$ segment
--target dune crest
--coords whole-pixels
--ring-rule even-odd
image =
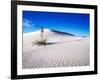
[[[65,33],[67,34],[60,32],[62,33],[55,31],[53,31],[48,29],[44,29],[44,36],[47,40],[47,45],[43,46],[34,45],[34,43],[33,42],[40,38],[40,31],[33,32],[24,34],[23,37],[23,45],[22,62],[22,67],[23,69],[32,68],[40,68],[57,67],[67,67],[71,66],[69,67],[78,66],[89,66],[90,62],[89,61],[89,37],[84,37],[86,38],[80,37],[78,37],[73,35],[69,33]]]

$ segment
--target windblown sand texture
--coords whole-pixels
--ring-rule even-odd
[[[57,67],[66,67],[85,66],[89,66],[90,62],[89,47],[89,37],[84,38],[82,37],[72,36],[68,34],[66,34],[55,32],[51,30],[47,29],[45,29],[44,32],[44,36],[47,40],[47,42],[48,44],[44,46],[39,46],[34,44],[35,41],[39,39],[40,39],[40,31],[28,33],[23,34],[23,45],[22,62],[22,67],[23,69],[40,68]]]

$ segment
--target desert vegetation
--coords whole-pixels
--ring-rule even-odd
[[[39,39],[34,41],[33,44],[36,45],[41,46],[46,45],[47,40],[44,36],[44,31],[43,27],[41,27],[40,32],[40,38]]]

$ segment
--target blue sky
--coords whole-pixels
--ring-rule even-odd
[[[22,25],[23,29],[23,33],[35,31],[39,30],[41,26],[45,28],[52,29],[60,31],[66,32],[79,36],[89,36],[89,28],[90,26],[89,21],[90,23],[89,18],[89,14],[72,13],[68,13],[52,12],[45,12],[29,11],[23,11],[22,17],[23,17]]]

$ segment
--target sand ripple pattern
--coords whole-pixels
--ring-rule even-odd
[[[89,45],[89,38],[85,38],[87,39],[78,40],[74,40],[70,42],[65,42],[52,45],[44,46],[35,46],[27,48],[23,48],[22,61],[22,67],[23,69],[36,68],[41,68],[56,67],[66,67],[81,66],[89,66],[90,64]]]

